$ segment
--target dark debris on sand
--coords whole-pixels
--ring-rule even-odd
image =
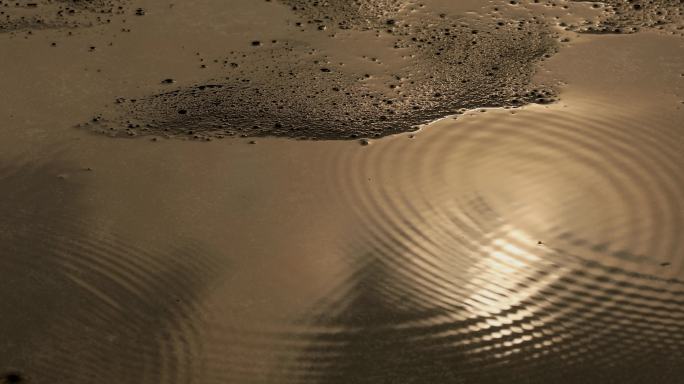
[[[198,138],[232,136],[253,137],[272,136],[313,139],[342,139],[373,138],[415,130],[417,126],[465,109],[481,107],[518,106],[531,102],[545,104],[555,100],[553,91],[529,87],[536,63],[556,51],[556,42],[544,23],[534,19],[476,21],[467,19],[451,20],[426,13],[412,16],[411,22],[405,22],[398,12],[400,0],[320,2],[329,5],[307,6],[315,2],[284,0],[304,21],[329,20],[332,27],[355,28],[361,34],[373,25],[379,26],[377,32],[391,35],[390,46],[413,58],[402,67],[371,83],[367,76],[333,65],[331,58],[302,43],[285,41],[251,50],[248,55],[240,54],[224,59],[227,77],[209,83],[177,89],[118,105],[119,115],[85,125],[95,131],[119,137],[146,135]]]
[[[341,0],[329,1],[307,0],[280,0],[284,4],[290,6],[293,11],[307,20],[319,24],[329,24],[334,25],[341,29],[362,28],[371,28],[380,26],[390,20],[394,21],[393,17],[397,15],[403,6],[409,3],[405,0]]]
[[[129,0],[4,0],[0,0],[0,33],[14,32],[41,29],[72,28],[92,26],[111,22],[112,17],[127,13]]]
[[[601,2],[606,5],[606,16],[598,27],[590,27],[580,31],[587,33],[632,33],[637,31],[642,28],[661,28],[666,25],[675,23],[681,25],[684,13],[684,0],[605,0]],[[574,0],[572,1],[586,2],[590,0]]]

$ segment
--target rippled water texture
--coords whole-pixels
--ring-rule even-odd
[[[126,3],[119,13],[127,22],[95,23],[66,30],[57,25],[28,33],[20,27],[0,36],[2,82],[0,138],[0,383],[262,383],[562,383],[679,384],[684,376],[684,86],[684,42],[674,24],[643,24],[634,34],[585,34],[578,20],[593,20],[595,27],[635,21],[633,14],[596,19],[607,10],[586,4],[517,3],[425,1],[436,13],[468,15],[503,5],[553,24],[559,52],[541,61],[531,81],[556,89],[558,102],[503,108],[477,108],[441,118],[417,130],[366,141],[350,140],[310,141],[265,137],[229,137],[207,141],[140,137],[132,139],[112,138],[74,127],[99,110],[117,111],[116,97],[143,98],[168,91],[168,82],[185,90],[221,77],[223,66],[212,66],[209,57],[220,57],[256,39],[287,33],[294,19],[273,12],[271,4],[234,0],[231,10],[212,0],[173,5],[150,0]],[[388,59],[374,70],[380,73],[398,64]],[[674,17],[677,4],[666,1],[668,18]],[[309,2],[285,1],[289,6]]]

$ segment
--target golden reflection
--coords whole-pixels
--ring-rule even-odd
[[[471,293],[464,301],[469,311],[476,316],[493,319],[495,325],[505,324],[511,320],[510,315],[496,316],[520,304],[547,286],[559,277],[561,270],[555,269],[552,273],[549,269],[551,263],[545,263],[541,255],[546,251],[533,237],[519,229],[506,225],[496,232],[500,235],[481,247],[480,252],[482,256],[467,272],[470,277],[467,287]],[[518,312],[516,316],[532,316],[534,310],[526,307]]]

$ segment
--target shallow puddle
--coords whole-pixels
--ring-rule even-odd
[[[280,4],[234,0],[231,9],[210,0],[172,4],[148,0],[131,5],[124,33],[117,22],[67,32],[61,29],[0,35],[0,88],[0,367],[0,382],[70,383],[677,383],[684,374],[684,163],[684,42],[680,36],[653,29],[627,35],[560,33],[567,38],[555,55],[542,61],[533,81],[557,88],[560,101],[551,104],[473,109],[421,126],[419,130],[376,139],[316,141],[266,137],[166,139],[159,135],[113,139],[75,126],[116,107],[116,97],[143,98],[170,88],[161,80],[174,78],[173,87],[193,86],[224,74],[211,60],[252,41],[287,35],[295,16]],[[458,7],[438,0],[424,2],[431,11],[482,14],[485,7],[526,7],[519,12],[564,12],[560,5],[465,2]],[[364,32],[340,32],[348,46],[337,56],[361,72],[370,44],[362,47]],[[377,68],[378,75],[402,66],[389,55]],[[307,32],[302,38],[323,48],[325,40]],[[589,5],[566,4],[592,16]],[[145,16],[130,14],[144,7]]]

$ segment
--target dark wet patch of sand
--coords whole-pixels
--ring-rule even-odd
[[[352,37],[382,42],[400,64],[390,65],[379,75],[371,75],[369,69],[382,60],[370,56],[364,66],[356,67],[339,59],[336,52],[326,52],[294,39],[290,41],[252,41],[245,50],[221,59],[227,77],[202,84],[181,88],[135,100],[120,99],[114,116],[98,116],[86,125],[89,129],[115,136],[158,135],[197,138],[232,136],[252,137],[269,136],[315,139],[371,138],[415,130],[417,126],[469,108],[523,105],[530,102],[547,103],[554,101],[553,90],[530,86],[536,63],[556,51],[556,39],[545,23],[533,17],[508,19],[496,14],[483,18],[468,17],[450,18],[439,15],[402,8],[399,1],[323,3],[305,1],[285,1],[301,20],[294,23],[295,31],[302,27],[309,34],[327,30],[328,45],[335,46]]]

